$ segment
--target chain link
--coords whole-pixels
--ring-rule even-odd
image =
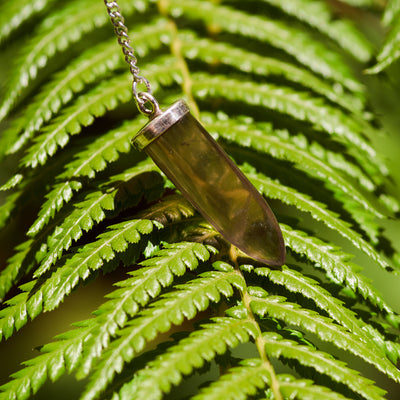
[[[152,94],[150,82],[144,77],[140,75],[140,71],[136,64],[137,64],[137,59],[134,54],[134,50],[130,44],[130,39],[128,33],[128,29],[125,24],[124,18],[121,13],[120,8],[117,2],[104,0],[105,5],[106,7],[118,39],[118,43],[121,45],[125,60],[129,67],[133,77],[132,91],[140,112],[150,117],[160,112],[160,109],[158,103]],[[142,84],[146,87],[146,91],[138,91],[138,84]]]

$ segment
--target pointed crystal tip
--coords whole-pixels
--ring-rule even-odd
[[[280,228],[272,212],[268,206],[268,211],[264,210],[264,214],[259,215],[260,219],[256,223],[250,224],[243,224],[240,241],[235,245],[239,248],[247,255],[259,261],[269,265],[277,266],[281,266],[285,263],[286,255],[285,245]]]

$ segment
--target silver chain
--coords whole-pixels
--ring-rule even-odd
[[[124,22],[124,18],[121,13],[120,8],[116,1],[110,1],[104,0],[106,7],[118,39],[118,43],[121,45],[123,54],[133,76],[133,81],[132,88],[133,94],[140,112],[150,117],[156,114],[160,111],[158,103],[152,94],[150,82],[144,77],[140,75],[140,71],[136,64],[137,63],[137,59],[134,54],[134,50],[130,44],[130,39],[128,34],[128,30]],[[138,91],[138,84],[142,84],[146,87],[146,91]]]

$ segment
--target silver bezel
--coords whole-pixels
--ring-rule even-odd
[[[133,145],[137,150],[141,151],[163,133],[180,120],[187,114],[190,112],[188,105],[182,100],[180,100],[171,106],[165,111],[156,115],[156,116],[145,125],[131,141]]]

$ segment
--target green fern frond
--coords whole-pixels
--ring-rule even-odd
[[[361,327],[363,325],[354,312],[347,308],[342,301],[331,295],[328,291],[321,287],[317,281],[285,266],[281,271],[275,270],[271,270],[265,267],[255,269],[254,273],[261,276],[267,277],[272,283],[280,285],[291,292],[299,293],[303,296],[312,300],[320,308],[325,311],[331,318],[354,334],[359,336],[361,340],[365,340],[365,333]]]
[[[258,268],[254,271],[257,275],[266,276],[272,282],[283,286],[291,292],[298,293],[312,300],[318,307],[326,312],[333,319],[353,333],[359,336],[361,340],[370,342],[377,352],[382,351],[384,356],[388,356],[395,365],[400,357],[400,353],[397,344],[388,341],[376,330],[355,316],[357,315],[348,308],[344,306],[343,302],[330,294],[330,293],[320,286],[318,282],[294,270],[284,267],[282,271],[270,270],[267,268]],[[366,331],[370,338],[365,335]]]
[[[81,132],[82,126],[87,126],[93,123],[94,119],[117,107],[119,103],[131,101],[131,92],[128,84],[130,77],[125,74],[105,82],[86,94],[82,95],[79,99],[77,103],[70,106],[51,124],[45,128],[43,133],[34,139],[35,143],[29,150],[27,154],[22,161],[22,166],[35,168],[39,164],[44,164],[47,160],[48,156],[54,155],[58,147],[63,147],[68,143],[70,135],[75,135]],[[173,80],[179,73],[173,61],[163,60],[160,68],[149,69],[148,74],[154,77],[153,81],[162,80],[164,84],[171,84]]]
[[[235,271],[226,273],[210,271],[201,275],[195,280],[179,287],[179,296],[166,294],[166,295],[139,314],[137,318],[129,322],[119,333],[120,338],[112,342],[106,353],[102,356],[102,361],[96,365],[96,369],[82,397],[85,400],[93,399],[101,392],[112,379],[116,373],[120,371],[123,364],[131,361],[134,355],[142,351],[146,343],[155,338],[157,334],[167,332],[173,324],[180,325],[185,318],[190,320],[200,311],[206,310],[209,306],[210,301],[219,302],[222,296],[229,297],[233,294],[233,285],[244,285]],[[234,319],[234,322],[228,321],[222,325],[221,329],[214,328],[211,340],[217,338],[224,332],[228,335],[227,340],[232,341],[240,331],[247,335],[247,331],[252,329],[252,324],[247,321],[241,323]],[[225,342],[221,339],[221,346],[225,346]],[[185,358],[189,353],[183,352]],[[234,332],[235,325],[238,331]],[[171,374],[171,368],[167,373]],[[156,387],[152,387],[155,393]],[[242,324],[244,327],[240,330]]]
[[[329,389],[324,386],[314,385],[312,380],[295,379],[291,376],[285,375],[278,375],[279,381],[280,389],[283,395],[289,398],[295,398],[297,397],[302,400],[317,400],[321,399],[334,400],[344,400],[348,398]]]
[[[85,86],[104,77],[121,66],[123,59],[118,48],[115,44],[115,39],[89,49],[69,64],[67,68],[55,75],[52,81],[43,88],[40,93],[27,109],[18,119],[22,121],[29,121],[27,126],[21,127],[17,120],[5,135],[17,136],[22,128],[23,131],[9,149],[7,153],[15,153],[48,121],[67,103],[72,99],[75,94],[81,92]],[[143,27],[135,27],[135,38],[140,44],[135,50],[140,56],[145,56],[149,50],[155,50],[167,41],[169,31],[166,27],[166,22],[162,19],[156,19],[154,24],[147,24]]]
[[[358,372],[349,368],[342,362],[323,352],[316,350],[310,346],[300,345],[292,340],[285,339],[279,334],[272,332],[265,332],[263,335],[263,341],[265,346],[265,350],[270,357],[278,358],[283,357],[286,359],[293,359],[303,365],[313,368],[321,374],[325,374],[332,378],[336,382],[344,384],[356,393],[358,393],[366,399],[371,400],[383,400],[385,391],[376,387],[373,382],[359,375]]]
[[[227,347],[233,348],[241,343],[245,343],[249,341],[251,337],[255,337],[258,333],[251,321],[245,319],[225,318],[213,318],[214,323],[204,325],[198,330],[194,332],[187,338],[182,340],[176,345],[168,349],[168,351],[151,362],[146,370],[138,372],[140,379],[140,384],[135,391],[130,391],[129,385],[124,388],[125,393],[130,392],[130,397],[134,396],[138,398],[147,398],[152,400],[161,399],[163,393],[167,393],[171,390],[171,386],[178,384],[181,380],[183,375],[188,375],[195,369],[200,368],[207,362],[211,361],[217,354],[222,354],[226,352]],[[120,399],[127,399],[126,395]]]
[[[120,193],[125,183],[147,172],[154,171],[155,167],[148,159],[138,165],[131,168],[120,174],[115,175],[111,180],[114,184],[107,184],[104,188],[92,192],[86,195],[82,201],[74,204],[74,209],[53,232],[47,239],[48,247],[46,256],[42,261],[40,266],[35,273],[36,278],[46,272],[55,261],[60,258],[63,251],[71,247],[73,241],[77,241],[82,235],[84,231],[89,231],[94,225],[106,218],[105,211],[114,211],[118,202],[120,203],[123,198],[116,199],[117,194]],[[124,195],[132,198],[130,205],[135,205],[146,193],[144,185],[139,185],[138,190],[131,193],[125,191]],[[148,189],[152,184],[158,186],[158,182],[149,182]]]
[[[54,381],[67,369],[69,373],[74,370],[80,365],[87,366],[91,361],[95,353],[89,351],[90,358],[82,359],[82,349],[94,349],[99,352],[98,345],[102,346],[115,332],[116,328],[123,325],[127,315],[133,316],[137,311],[139,307],[145,305],[149,298],[157,295],[156,285],[162,284],[165,288],[172,283],[169,273],[178,276],[185,272],[181,269],[176,267],[172,261],[180,255],[184,256],[185,269],[193,269],[197,267],[198,260],[205,261],[210,255],[212,248],[193,243],[180,243],[180,244],[168,246],[168,248],[157,253],[152,265],[132,273],[133,277],[119,283],[121,288],[110,294],[110,300],[100,307],[95,318],[77,324],[78,328],[57,337],[57,341],[43,347],[43,354],[30,361],[25,368],[12,377],[16,378],[8,385],[2,387],[4,393],[0,394],[1,399],[18,392],[17,399],[24,399],[30,392],[35,393],[44,383],[47,377]],[[148,231],[150,221],[144,220],[130,222],[124,226],[121,233],[121,227],[112,227],[128,241],[137,241],[138,229]],[[62,268],[62,274],[58,274],[58,280],[52,278],[52,285],[47,283],[48,287],[52,286],[60,289],[68,284],[63,280],[75,269],[70,264],[69,268]],[[106,244],[116,240],[116,236],[110,235],[104,235],[99,241],[104,249]],[[87,272],[82,273],[82,266],[73,280],[87,277]],[[51,297],[58,291],[53,289],[51,293],[47,293],[48,301],[53,301]],[[39,298],[39,302],[32,303],[38,308],[43,308],[42,303]],[[24,288],[28,290],[34,286],[34,281]],[[32,305],[25,312],[25,316],[31,312]],[[105,312],[112,309],[112,315]],[[49,307],[49,303],[45,303],[44,307]],[[19,297],[27,295],[22,293]],[[13,301],[16,305],[18,299]],[[90,253],[89,248],[85,253]],[[31,319],[35,316],[30,314]]]
[[[0,43],[4,42],[11,34],[14,31],[22,25],[50,6],[55,0],[39,0],[32,3],[31,1],[27,0],[12,1],[8,0],[4,0],[0,9]]]
[[[18,277],[25,272],[25,270],[33,266],[35,262],[33,257],[31,258],[27,258],[30,254],[33,241],[34,240],[30,239],[24,242],[23,242],[16,247],[16,253],[9,259],[8,264],[0,273],[0,299],[3,300],[6,295],[12,287],[18,281]]]
[[[43,261],[43,270],[47,269],[61,256],[62,252],[70,247],[73,241],[78,239],[82,235],[83,231],[87,231],[93,225],[94,221],[99,221],[105,219],[105,214],[103,209],[114,209],[114,198],[119,195],[119,204],[124,197],[133,199],[133,205],[142,197],[142,191],[150,190],[147,194],[150,198],[154,195],[153,190],[158,190],[159,183],[156,181],[143,182],[131,193],[124,191],[124,184],[136,176],[141,179],[140,175],[157,170],[153,163],[146,160],[123,173],[115,175],[114,178],[115,186],[92,191],[86,194],[83,199],[77,201],[72,212],[66,217],[62,215],[63,228],[59,229],[54,229],[52,233],[45,232],[39,237],[34,240],[29,240],[24,243],[15,255],[11,258],[8,266],[0,275],[0,297],[4,297],[10,288],[10,285],[16,283],[15,279],[22,274],[26,273],[37,262]],[[51,258],[44,258],[44,252],[51,249],[52,253]],[[89,205],[89,209],[85,209],[85,205]],[[45,242],[48,234],[48,243]],[[62,242],[58,241],[62,238]]]
[[[61,302],[78,284],[80,280],[86,280],[92,271],[98,270],[107,262],[113,260],[117,252],[123,252],[128,247],[128,243],[138,243],[142,235],[149,234],[154,228],[153,222],[148,220],[134,220],[109,227],[109,231],[101,234],[95,242],[88,244],[61,265],[43,284],[37,287],[38,281],[33,281],[20,287],[23,292],[6,302],[7,307],[0,311],[0,341],[4,336],[5,340],[12,335],[13,331],[18,331],[29,319],[33,320],[43,311],[50,311],[57,307]]]
[[[146,218],[155,220],[163,225],[167,225],[170,222],[178,222],[193,216],[195,212],[194,208],[180,195],[176,194],[177,195],[170,195],[166,196],[160,201],[155,204],[148,207],[144,212],[140,213],[140,216]]]
[[[257,359],[249,360],[241,366],[229,369],[226,374],[222,375],[218,381],[214,382],[202,389],[200,393],[192,397],[193,400],[218,399],[234,400],[245,399],[256,394],[258,390],[270,386],[271,380],[268,370],[261,364],[260,360]],[[121,395],[121,400],[124,399]]]
[[[27,283],[21,287],[22,293],[19,294],[6,302],[7,308],[2,309],[0,313],[0,339],[7,339],[12,335],[14,331],[17,331],[26,324],[28,317],[27,307],[31,310],[36,310],[35,304],[41,303],[41,293],[36,296],[29,298],[29,293],[34,288],[35,281]],[[30,303],[28,305],[28,298]]]
[[[79,361],[84,343],[90,333],[90,326],[86,326],[86,324],[82,324],[79,328],[66,333],[57,337],[58,341],[46,345],[41,348],[42,354],[25,363],[25,368],[12,375],[13,380],[1,386],[0,400],[24,400],[35,394],[47,379],[49,379],[54,382],[65,372],[71,372],[76,366]]]
[[[289,81],[302,85],[308,88],[347,109],[353,112],[361,112],[364,106],[362,96],[335,90],[334,85],[330,85],[322,79],[304,69],[296,67],[295,65],[272,58],[264,57],[241,48],[231,46],[227,43],[223,42],[214,42],[208,39],[194,37],[192,32],[184,32],[180,37],[182,44],[182,51],[188,59],[199,59],[210,64],[217,62],[226,65],[232,66],[245,73],[253,73],[263,77],[270,75],[282,76]]]
[[[293,1],[289,0],[280,1],[276,0],[263,0],[263,1],[280,8],[289,15],[293,16],[323,33],[333,40],[351,55],[362,62],[367,62],[372,56],[372,46],[359,31],[357,31],[351,22],[343,19],[337,20],[327,5],[321,2],[313,0],[297,0]]]
[[[7,191],[15,187],[20,183],[23,178],[23,175],[21,174],[16,174],[5,184],[0,187],[0,191]]]
[[[339,171],[344,175],[346,175],[352,178],[359,183],[360,187],[370,192],[377,190],[377,183],[383,184],[379,178],[375,176],[371,179],[356,163],[349,160],[341,153],[327,150],[316,141],[310,143],[304,135],[300,134],[290,136],[287,131],[275,130],[276,134],[282,140],[284,139],[293,143],[296,147],[306,151],[309,154],[311,154],[320,160]]]
[[[237,251],[190,205],[152,160],[132,148],[130,141],[146,122],[133,105],[128,69],[102,0],[66,0],[60,4],[49,0],[4,0],[0,7],[0,131],[0,220],[2,251],[8,258],[0,269],[0,335],[7,354],[13,354],[14,332],[25,339],[37,325],[43,324],[67,300],[76,296],[87,315],[90,291],[79,290],[88,283],[96,288],[117,282],[92,316],[40,348],[40,355],[31,359],[0,388],[0,400],[47,398],[50,380],[58,393],[63,375],[70,374],[87,386],[71,384],[70,398],[228,399],[381,400],[395,396],[400,379],[399,311],[391,292],[398,281],[399,251],[394,229],[400,206],[391,172],[398,161],[387,159],[380,149],[396,146],[389,110],[396,108],[396,93],[386,96],[385,87],[397,81],[394,65],[378,77],[362,73],[372,65],[372,57],[385,51],[383,29],[378,28],[379,20],[395,37],[400,1],[390,0],[386,6],[379,0],[251,0],[119,0],[141,76],[148,78],[161,109],[184,97],[194,113],[269,202],[281,226],[287,251],[287,266],[270,268]],[[392,38],[389,63],[395,62],[398,39]],[[377,79],[387,79],[387,85],[380,85]],[[386,288],[380,278],[391,283]]]
[[[97,172],[104,170],[108,164],[118,159],[121,153],[128,153],[131,149],[130,139],[133,132],[137,131],[144,123],[143,119],[135,120],[127,122],[122,126],[96,139],[92,142],[82,151],[77,153],[72,161],[66,165],[63,172],[54,179],[58,182],[46,196],[47,200],[44,202],[36,220],[29,229],[27,234],[33,236],[37,234],[61,208],[71,200],[74,193],[80,190],[83,186],[79,179],[83,177],[94,178]]]
[[[384,43],[377,57],[377,63],[366,71],[369,73],[379,73],[397,61],[400,56],[400,24],[399,20],[400,14],[400,2],[397,0],[390,0],[387,4],[383,18],[384,25],[390,28]]]
[[[23,193],[23,188],[19,188],[21,189],[13,193],[8,195],[5,201],[0,207],[0,229],[3,229],[14,213],[17,206],[18,200],[22,197]]]
[[[82,235],[84,231],[88,231],[92,228],[94,224],[98,223],[106,218],[105,211],[113,211],[115,206],[114,199],[116,194],[116,190],[110,194],[99,191],[89,194],[80,204],[76,204],[75,208],[71,215],[65,220],[61,227],[52,233],[48,239],[50,251],[35,274],[36,278],[45,272],[60,258],[63,251],[71,247],[73,241],[77,241]]]
[[[322,221],[330,228],[338,232],[352,243],[356,247],[367,254],[379,264],[382,268],[386,269],[390,268],[385,258],[376,251],[373,246],[364,240],[361,235],[351,229],[349,224],[339,218],[338,215],[328,210],[325,205],[314,201],[312,198],[286,186],[281,185],[278,181],[273,181],[261,173],[257,173],[253,170],[249,172],[247,167],[247,176],[257,188],[261,192],[270,198],[276,198],[287,204],[296,206],[299,210],[308,212],[318,221]]]
[[[400,11],[400,2],[397,0],[389,0],[386,5],[385,10],[383,16],[383,22],[386,26],[390,24],[395,21],[395,20],[398,16],[398,14]]]
[[[388,35],[384,46],[380,52],[377,57],[377,64],[373,67],[367,70],[368,73],[378,73],[382,71],[397,61],[400,57],[400,24],[398,18],[394,23]]]
[[[385,357],[378,353],[367,343],[360,341],[360,338],[350,333],[340,325],[334,323],[330,318],[322,316],[312,310],[306,309],[294,303],[287,302],[285,298],[281,296],[271,296],[257,288],[255,293],[251,290],[252,298],[250,305],[253,311],[262,317],[267,316],[283,321],[288,325],[292,325],[297,326],[316,335],[322,340],[334,343],[337,347],[350,352],[374,366],[397,382],[400,382],[400,373],[396,367]]]
[[[380,293],[373,287],[368,279],[359,273],[362,268],[349,260],[353,257],[344,252],[336,246],[329,244],[323,242],[314,236],[309,236],[304,232],[298,230],[294,230],[287,225],[281,224],[281,228],[283,232],[286,244],[294,252],[306,256],[310,261],[314,262],[316,267],[324,269],[328,277],[333,281],[339,284],[345,283],[347,287],[356,292],[360,293],[363,298],[369,301],[383,311],[390,314],[394,314],[393,309],[389,306]]]
[[[365,160],[369,158],[370,163],[377,167],[380,172],[387,174],[387,169],[380,160],[372,146],[362,137],[362,133],[370,128],[363,122],[354,118],[349,118],[346,114],[323,103],[321,99],[312,98],[305,92],[294,91],[285,87],[278,87],[268,84],[258,84],[248,81],[227,78],[220,76],[212,76],[200,73],[201,74],[193,74],[192,90],[200,99],[221,97],[231,101],[243,101],[251,105],[261,106],[282,113],[287,114],[299,120],[312,123],[316,128],[353,147],[356,151],[350,151],[355,157],[364,159],[364,164],[366,164]]]
[[[82,188],[82,184],[77,180],[75,181],[71,180],[67,180],[67,181],[56,184],[51,192],[49,192],[46,196],[48,200],[44,203],[37,220],[36,220],[27,233],[30,236],[35,236],[52,217],[54,217],[55,213],[60,210],[64,203],[67,203],[72,197],[74,192],[78,191]]]
[[[39,70],[45,67],[49,59],[57,53],[66,49],[70,44],[78,42],[83,36],[98,27],[104,25],[108,22],[107,14],[104,13],[104,5],[95,0],[87,0],[84,8],[80,1],[74,1],[64,7],[56,16],[52,15],[45,19],[38,29],[36,34],[26,46],[18,64],[20,66],[11,79],[8,90],[0,107],[0,121],[8,114],[16,102],[24,92],[24,88],[29,87],[30,82],[37,77]],[[126,2],[126,14],[133,12],[134,6],[138,11],[143,10],[144,1],[139,1],[136,7],[128,2]]]
[[[96,358],[100,356],[103,349],[108,347],[111,335],[114,336],[118,328],[122,328],[126,323],[128,316],[132,317],[152,299],[159,295],[162,289],[172,285],[175,277],[184,275],[187,270],[195,270],[199,264],[199,261],[204,262],[210,258],[210,252],[216,252],[213,248],[204,246],[198,243],[183,242],[166,246],[155,253],[154,257],[141,263],[142,268],[130,273],[132,277],[117,284],[120,288],[109,295],[110,300],[98,310],[96,318],[97,328],[93,330],[91,338],[86,344],[88,351],[81,363],[78,373],[83,376],[89,373]]]
[[[90,273],[99,269],[116,258],[118,253],[119,258],[123,258],[124,253],[128,252],[128,248],[130,244],[139,244],[142,237],[150,234],[156,226],[159,230],[162,226],[153,221],[141,219],[129,221],[108,227],[108,230],[100,235],[95,242],[86,244],[81,250],[65,261],[61,267],[56,270],[41,288],[44,294],[43,307],[44,311],[50,311],[56,308],[64,298],[79,282],[79,280],[86,280]],[[134,263],[137,257],[130,247],[130,262]]]
[[[268,19],[238,11],[231,8],[206,1],[188,0],[183,3],[178,0],[169,0],[168,4],[170,13],[175,16],[182,15],[193,20],[201,20],[207,26],[212,26],[230,33],[237,34],[259,41],[268,43],[292,56],[299,62],[325,77],[336,81],[352,91],[361,92],[363,88],[351,75],[350,71],[342,61],[338,53],[330,51],[318,41],[314,40],[304,31],[283,23],[274,19]]]
[[[260,389],[264,389],[271,385],[271,379],[268,371],[259,359],[249,359],[241,362],[239,366],[231,368],[217,381],[202,389],[200,393],[192,397],[193,400],[220,400],[218,399],[234,400],[247,399],[248,396],[255,395]],[[325,399],[330,400],[345,400],[346,398],[340,394],[321,386],[316,385],[311,381],[295,379],[292,375],[277,375],[279,385],[279,389],[283,396],[288,399],[315,400]],[[126,399],[122,395],[121,400]]]

